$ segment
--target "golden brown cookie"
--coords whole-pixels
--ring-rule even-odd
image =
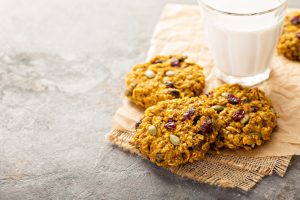
[[[266,97],[263,91],[256,88],[241,87],[243,86],[236,84],[231,85],[225,84],[213,90],[207,94],[208,99],[205,101],[205,105],[215,109],[219,114],[219,121],[220,129],[217,141],[215,142],[214,146],[218,148],[225,147],[232,149],[244,148],[248,150],[261,145],[266,141],[270,140],[271,135],[277,124],[276,120],[278,116],[274,111],[271,100]]]
[[[200,95],[203,89],[205,84],[203,72],[203,68],[193,62],[188,61],[186,56],[174,55],[168,56],[156,56],[148,62],[134,66],[132,71],[127,75],[126,82],[127,87],[126,92],[126,96],[136,104],[144,108],[154,105],[161,101],[185,97],[191,97]]]
[[[194,97],[192,98],[186,98],[163,101],[154,106],[147,108],[141,121],[137,125],[137,129],[133,140],[137,148],[144,155],[159,166],[169,167],[191,162],[204,158],[205,154],[209,150],[210,146],[216,139],[218,132],[218,117],[217,113],[213,108],[202,107],[205,97]]]
[[[292,12],[286,17],[283,30],[277,49],[278,49],[278,53],[283,55],[292,60],[296,60],[300,61],[300,12]]]

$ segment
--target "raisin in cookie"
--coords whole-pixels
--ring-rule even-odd
[[[218,132],[218,114],[214,109],[202,106],[207,97],[194,97],[190,98],[186,98],[163,101],[147,109],[141,121],[137,124],[136,131],[133,141],[138,150],[151,161],[155,163],[159,166],[169,167],[191,162],[204,158],[207,151],[209,150],[211,143],[215,142]]]
[[[287,16],[285,20],[282,36],[281,36],[277,49],[278,49],[278,53],[283,55],[292,60],[296,60],[300,61],[300,12],[293,12]]]
[[[146,108],[156,104],[161,101],[185,97],[191,97],[200,95],[204,87],[205,81],[204,82],[203,68],[193,62],[188,61],[186,56],[171,55],[169,56],[156,56],[148,62],[143,64],[139,64],[133,67],[133,70],[127,75],[126,82],[127,87],[126,92],[126,96],[130,99],[137,105]]]
[[[241,87],[243,86],[236,84],[231,85],[225,84],[213,90],[207,94],[208,99],[205,102],[206,106],[209,106],[218,112],[220,129],[217,140],[214,145],[217,148],[226,147],[232,149],[244,148],[248,150],[261,145],[266,141],[270,140],[271,135],[277,124],[276,120],[278,116],[274,111],[271,100],[266,97],[263,91],[256,88]]]

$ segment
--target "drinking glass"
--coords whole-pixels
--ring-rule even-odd
[[[205,35],[214,60],[214,71],[217,77],[228,83],[238,83],[249,86],[259,83],[269,78],[271,69],[269,65],[281,33],[283,23],[287,7],[287,0],[198,0],[201,7],[204,23]]]

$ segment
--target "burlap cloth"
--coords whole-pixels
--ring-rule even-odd
[[[239,188],[243,190],[248,191],[265,176],[275,173],[280,176],[284,176],[293,155],[300,155],[300,135],[297,123],[300,118],[300,64],[296,62],[292,62],[278,55],[274,55],[271,66],[273,68],[270,79],[259,85],[273,101],[274,107],[280,115],[279,124],[279,129],[273,134],[272,141],[259,148],[249,152],[241,150],[237,151],[222,151],[221,154],[208,154],[206,158],[194,163],[168,169],[177,175],[201,182],[219,186],[226,188]],[[170,4],[166,6],[155,29],[148,54],[148,59],[157,54],[166,54],[179,53],[187,55],[193,60],[195,60],[201,65],[205,67],[205,73],[207,82],[206,91],[222,83],[211,73],[213,62],[204,39],[200,12],[198,6],[191,6]],[[141,110],[125,99],[123,104],[117,111],[113,120],[113,130],[108,134],[107,138],[113,144],[125,150],[143,157],[134,146],[131,142],[133,134],[133,126],[143,113],[143,110]]]

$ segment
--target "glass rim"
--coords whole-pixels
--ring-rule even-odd
[[[271,9],[265,10],[265,11],[250,13],[239,13],[223,11],[215,8],[211,6],[206,3],[203,2],[203,0],[199,0],[201,3],[202,4],[207,8],[213,11],[223,14],[227,15],[240,16],[251,16],[262,15],[270,13],[279,9],[282,7],[287,7],[288,3],[287,0],[285,0],[277,6]]]

